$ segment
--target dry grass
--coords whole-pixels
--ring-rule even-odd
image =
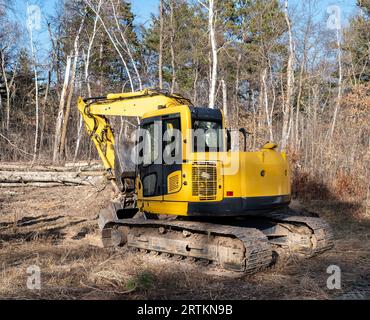
[[[363,215],[363,208],[358,205],[320,201],[310,201],[300,205],[317,212],[333,225],[336,238],[336,247],[331,251],[306,261],[289,261],[283,265],[279,265],[254,275],[246,276],[221,270],[214,266],[205,267],[188,261],[179,261],[163,257],[131,252],[125,249],[119,250],[107,250],[100,247],[99,233],[96,227],[96,217],[100,208],[105,206],[110,196],[109,189],[99,192],[89,187],[62,187],[50,189],[34,189],[0,190],[0,298],[5,299],[182,299],[302,299],[369,298],[370,282],[370,253],[369,248],[370,228],[370,218]],[[342,268],[342,290],[332,292],[326,288],[327,267],[333,263]],[[40,291],[31,291],[26,288],[27,267],[35,264],[41,268],[41,279],[42,287]]]

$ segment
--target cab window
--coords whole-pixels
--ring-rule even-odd
[[[193,119],[193,152],[219,152],[223,150],[223,146],[222,123],[220,122],[207,120]]]

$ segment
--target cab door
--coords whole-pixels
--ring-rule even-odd
[[[140,126],[140,135],[138,143],[142,145],[138,149],[139,154],[138,161],[138,171],[142,185],[142,195],[145,200],[159,201],[163,201],[163,176],[162,151],[162,121],[161,117],[144,119]]]
[[[180,113],[174,113],[162,117],[163,143],[163,159],[162,178],[164,199],[165,201],[172,200],[170,196],[177,193],[181,190],[182,182],[182,143],[181,120]]]
[[[143,196],[144,200],[161,201],[166,200],[166,196],[172,195],[180,191],[182,183],[182,145],[181,122],[180,112],[153,118],[148,118],[143,121],[141,125],[141,141],[139,137],[139,143],[143,143],[139,156],[140,162],[138,166],[138,170],[142,184],[143,192]]]

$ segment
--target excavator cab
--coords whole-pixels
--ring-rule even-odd
[[[137,167],[137,174],[138,205],[141,210],[154,214],[166,214],[187,215],[187,207],[189,200],[198,198],[199,188],[193,190],[194,185],[193,180],[197,168],[192,160],[201,152],[204,154],[224,152],[225,146],[222,115],[220,111],[203,108],[194,108],[186,105],[167,109],[159,110],[144,116],[140,125],[138,144],[142,147],[139,151],[139,161]],[[215,174],[212,170],[217,168],[215,160],[210,161],[205,157],[203,166],[207,166],[207,172],[202,173],[208,175],[204,182],[206,189],[206,198],[211,199],[222,198],[222,179],[218,182]]]

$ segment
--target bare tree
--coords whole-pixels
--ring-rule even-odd
[[[222,86],[223,98],[223,111],[226,124],[229,125],[228,120],[228,110],[227,99],[228,101],[227,92],[227,87],[226,83],[224,79],[222,79],[221,82]]]
[[[121,60],[123,64],[130,82],[131,89],[134,93],[135,90],[133,82],[132,77],[125,59],[124,58],[123,54],[119,48],[118,42],[119,44],[119,42],[116,36],[113,32],[109,30],[106,24],[102,18],[101,15],[95,7],[90,0],[85,0],[85,2],[89,7],[98,17],[104,29],[110,40]],[[102,6],[102,0],[99,0],[97,7],[99,7],[98,8]]]
[[[176,81],[176,68],[175,53],[174,46],[175,32],[176,32],[174,24],[174,7],[173,0],[170,0],[170,29],[171,27],[170,34],[170,45],[171,57],[172,77],[171,89],[171,93],[174,93],[175,89]]]
[[[41,120],[40,137],[39,142],[38,153],[40,154],[42,150],[42,146],[44,137],[45,125],[45,121],[46,107],[48,103],[50,88],[51,83],[51,79],[53,64],[54,59],[53,58],[50,64],[48,72],[47,81],[45,92],[42,105],[42,115]]]
[[[84,60],[84,79],[86,84],[88,96],[91,97],[92,95],[90,80],[89,72],[91,52],[98,28],[98,23],[100,10],[101,6],[99,5],[97,9],[97,13],[95,16],[93,29],[91,37],[89,37],[89,41],[87,51],[88,52],[83,54]],[[81,115],[79,113],[79,122],[78,126],[76,143],[74,156],[73,160],[74,162],[76,161],[80,146],[82,128],[83,126],[83,120]]]
[[[198,85],[199,69],[198,61],[195,66],[195,72],[193,84],[193,93],[194,91],[193,98],[193,103],[196,104],[197,102],[197,93]]]
[[[268,93],[267,82],[266,77],[267,79],[267,68],[264,68],[261,74],[261,81],[262,87],[261,98],[263,101],[267,126],[269,131],[269,137],[270,141],[273,141],[272,118],[269,109]]]
[[[234,100],[234,110],[236,110],[236,124],[238,127],[239,123],[239,116],[240,112],[238,96],[239,94],[240,77],[240,73],[241,61],[242,57],[240,53],[239,53],[237,58],[236,69],[235,89]]]
[[[214,0],[209,0],[209,27],[211,47],[212,57],[212,63],[211,61],[212,69],[210,82],[209,103],[209,107],[211,108],[215,108],[216,90],[217,77],[218,63],[218,53],[216,39],[215,28],[216,18],[215,20],[215,15]]]
[[[4,49],[0,49],[0,55],[1,69],[6,92],[6,120],[5,124],[6,132],[9,132],[10,120],[11,97],[11,88],[13,87],[15,78],[16,76],[16,68],[13,68],[12,73],[12,74],[9,79],[9,76],[6,69],[5,50],[7,48],[2,48]]]
[[[296,149],[299,149],[300,143],[300,133],[299,126],[300,120],[301,102],[303,93],[304,75],[307,63],[308,52],[309,48],[309,38],[312,31],[312,21],[313,9],[314,1],[310,0],[308,2],[302,5],[305,10],[305,14],[307,14],[307,19],[305,23],[302,47],[302,55],[300,63],[299,72],[298,89],[296,105],[295,126],[295,140],[294,144]]]
[[[218,63],[218,53],[215,28],[216,23],[215,12],[215,0],[209,0],[208,6],[199,0],[198,1],[208,12],[208,28],[211,47],[210,58],[210,77],[209,100],[209,108],[215,108],[216,94],[217,79]]]
[[[159,44],[159,55],[158,60],[159,84],[159,88],[163,90],[163,52],[164,32],[164,9],[163,0],[160,0],[160,5],[159,9],[160,13],[160,25]]]
[[[35,161],[37,157],[37,152],[39,128],[39,89],[38,82],[37,63],[37,59],[34,46],[33,39],[33,28],[30,24],[29,28],[31,53],[33,60],[34,71],[35,91],[35,119],[36,117],[35,126],[34,148],[33,153],[33,161]]]
[[[123,30],[121,28],[118,20],[116,11],[115,6],[113,2],[113,0],[111,0],[112,7],[113,11],[113,15],[115,20],[117,29],[124,44],[125,44],[125,48],[128,55],[133,66],[139,85],[139,89],[142,90],[143,88],[141,78],[135,62],[131,52],[130,46],[125,36],[125,34]],[[118,0],[117,5],[119,2]],[[118,44],[120,44],[119,41]]]
[[[55,162],[59,161],[59,154],[61,138],[61,133],[64,115],[64,108],[67,90],[69,83],[70,74],[71,68],[71,56],[67,56],[67,59],[65,72],[64,83],[62,89],[60,100],[56,122],[53,151],[53,162]]]
[[[339,71],[338,88],[337,98],[334,113],[330,130],[330,140],[332,139],[334,132],[337,118],[338,112],[340,108],[342,97],[343,75],[342,60],[341,37],[341,30],[339,26],[336,31],[336,42],[338,50],[338,67]]]
[[[285,9],[284,13],[286,22],[288,28],[289,44],[289,54],[287,68],[287,80],[286,95],[285,102],[283,108],[283,122],[282,131],[281,148],[282,150],[286,149],[287,143],[289,137],[291,125],[291,118],[292,120],[291,114],[293,109],[292,106],[292,99],[294,88],[294,67],[295,59],[294,46],[289,15],[288,10],[288,0],[285,0]]]
[[[80,25],[75,38],[74,43],[74,54],[73,52],[74,57],[72,70],[71,79],[69,84],[69,88],[67,101],[65,110],[65,114],[63,124],[61,135],[60,148],[60,156],[65,158],[65,149],[67,132],[71,106],[71,103],[74,90],[74,86],[76,74],[77,63],[79,58],[79,40],[81,32],[85,22],[85,13],[81,20]]]

